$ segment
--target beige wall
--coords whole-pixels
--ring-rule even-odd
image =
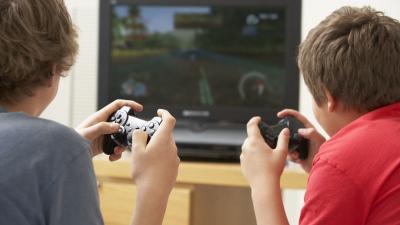
[[[55,100],[49,107],[42,116],[51,119],[55,120],[70,126],[75,126],[87,116],[96,111],[97,79],[98,24],[98,12],[99,0],[89,0],[85,1],[77,0],[66,0],[69,9],[74,21],[79,28],[79,36],[80,51],[76,64],[71,71],[69,77],[63,79],[61,83],[59,92]],[[337,0],[333,1],[311,0],[304,0],[302,10],[302,37],[304,38],[309,30],[334,10],[345,5],[360,6],[369,5],[379,10],[383,11],[388,15],[400,19],[400,1],[396,0]],[[304,191],[284,191],[285,207],[290,219],[290,224],[297,224],[300,211],[303,204]],[[305,114],[308,118],[315,123],[311,108],[312,99],[308,91],[303,82],[301,82],[300,93],[300,111]]]

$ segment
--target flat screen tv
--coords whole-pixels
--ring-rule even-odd
[[[99,108],[118,98],[131,99],[143,104],[145,109],[139,116],[149,118],[155,116],[157,107],[169,110],[177,118],[176,141],[180,144],[240,145],[245,136],[245,124],[253,115],[261,115],[266,122],[276,122],[276,112],[284,108],[298,108],[299,94],[299,74],[296,63],[297,48],[300,40],[300,24],[301,0],[102,0],[100,4],[100,33],[98,103]]]

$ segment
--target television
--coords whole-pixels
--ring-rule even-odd
[[[252,116],[259,115],[268,123],[276,123],[276,113],[284,108],[298,108],[299,96],[299,73],[296,62],[297,49],[300,39],[301,1],[296,0],[102,0],[100,4],[100,17],[98,107],[100,108],[118,98],[134,100],[144,105],[144,111],[137,116],[148,119],[155,116],[157,108],[168,109],[177,120],[174,136],[182,154],[189,158],[238,159],[240,147],[246,136],[246,123]]]

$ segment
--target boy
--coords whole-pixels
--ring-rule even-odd
[[[310,141],[310,157],[305,161],[300,161],[295,154],[290,155],[293,160],[300,163],[306,171],[310,173],[305,198],[305,203],[301,213],[300,224],[347,224],[351,225],[362,224],[400,224],[400,56],[400,22],[367,7],[361,8],[343,7],[334,12],[311,31],[300,47],[298,63],[314,101],[313,110],[318,122],[331,138],[327,141],[320,135],[304,116],[293,110],[284,110],[278,113],[279,118],[291,114],[304,123],[306,129],[299,129],[299,133]],[[248,124],[248,137],[242,146],[241,167],[251,186],[253,203],[258,224],[288,224],[280,195],[279,180],[286,160],[289,134],[287,128],[281,132],[277,147],[273,150],[263,141],[257,126],[260,121],[259,116],[250,120]]]
[[[132,101],[118,100],[110,104],[87,119],[75,130],[63,126],[55,122],[37,118],[53,99],[57,92],[60,78],[73,64],[77,50],[76,33],[63,1],[59,0],[0,0],[0,165],[0,224],[103,224],[99,206],[96,182],[91,157],[102,153],[103,135],[115,132],[119,129],[118,125],[105,122],[112,113],[123,106],[129,106],[138,111],[142,110],[142,106]],[[147,145],[147,134],[141,131],[134,132],[132,152],[132,181],[137,185],[138,193],[135,214],[131,224],[142,224],[151,225],[161,224],[169,194],[176,179],[179,160],[172,132],[176,121],[166,110],[159,110],[158,115],[162,117],[163,123]],[[116,147],[114,155],[110,156],[110,160],[117,160],[121,155],[123,149]]]

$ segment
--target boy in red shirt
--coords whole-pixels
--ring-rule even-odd
[[[309,156],[307,160],[299,160],[296,153],[289,154],[292,160],[301,164],[309,174],[304,207],[301,213],[300,224],[347,224],[351,225],[362,224],[400,224],[400,66],[400,22],[367,7],[361,8],[344,7],[334,12],[311,31],[300,47],[298,62],[306,83],[313,97],[313,112],[321,126],[331,138],[326,141],[306,118],[295,110],[284,110],[278,113],[279,117],[291,115],[303,122],[306,128],[298,130],[301,135],[309,140]],[[281,197],[279,183],[288,151],[289,132],[286,128],[281,132],[276,149],[272,150],[264,141],[258,129],[259,117],[250,119],[247,127],[248,137],[242,147],[241,164],[242,170],[249,182],[252,190],[252,197],[258,225],[267,224],[288,224]]]

